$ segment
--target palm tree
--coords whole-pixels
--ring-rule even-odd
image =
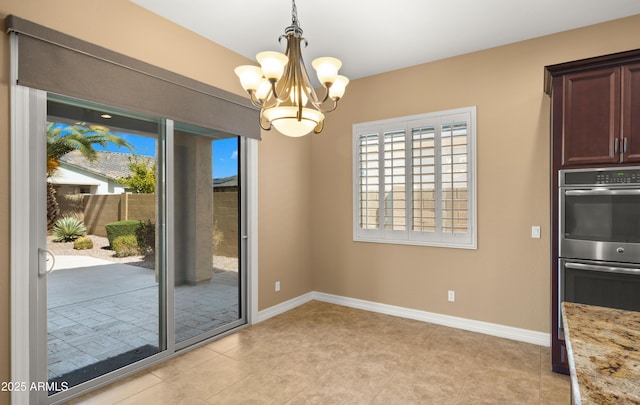
[[[94,161],[97,157],[97,152],[94,148],[95,145],[105,146],[108,144],[113,144],[133,151],[133,146],[121,137],[113,133],[106,127],[97,125],[86,127],[74,125],[68,125],[57,123],[47,123],[47,177],[50,178],[58,168],[60,164],[60,158],[73,151],[79,151],[84,157],[90,161]],[[51,229],[59,217],[59,207],[56,198],[56,192],[51,182],[47,181],[47,229]]]

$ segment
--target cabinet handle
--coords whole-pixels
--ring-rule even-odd
[[[627,154],[627,148],[628,144],[627,137],[624,137],[623,146],[623,153],[626,154]]]
[[[614,143],[614,154],[618,154],[619,152],[619,138],[615,138]]]

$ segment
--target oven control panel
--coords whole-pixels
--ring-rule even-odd
[[[629,168],[618,168],[596,169],[572,170],[560,171],[560,186],[601,185],[625,185],[640,184],[640,167],[631,167]]]

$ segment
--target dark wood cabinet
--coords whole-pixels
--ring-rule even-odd
[[[587,165],[603,166],[625,164],[637,164],[640,160],[640,63],[600,68],[564,74],[553,79],[560,82],[561,91],[552,92],[552,97],[561,100],[561,159],[560,164],[562,168],[583,167]]]
[[[635,165],[640,167],[640,49],[559,64],[545,67],[545,92],[551,96],[551,220],[551,247],[550,279],[552,302],[551,309],[552,365],[553,371],[569,374],[565,343],[558,335],[558,310],[559,306],[558,289],[559,212],[558,171],[562,169],[575,168]]]
[[[640,162],[640,63],[626,65],[622,67],[622,131],[621,136],[622,142],[621,146],[623,163],[636,163]]]
[[[619,162],[620,133],[621,79],[620,68],[616,67],[569,74],[562,76],[562,94],[558,94],[563,100],[562,120],[563,124],[562,137],[562,159],[561,164],[563,168],[589,164],[609,164]]]

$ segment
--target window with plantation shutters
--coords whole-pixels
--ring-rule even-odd
[[[459,109],[354,125],[353,137],[354,153],[354,240],[358,241],[468,248],[476,248],[476,238],[475,107]]]

